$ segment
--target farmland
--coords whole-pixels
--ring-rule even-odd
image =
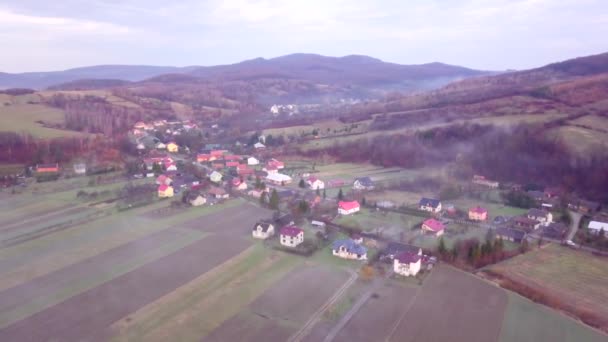
[[[48,124],[62,124],[64,121],[64,114],[62,110],[38,104],[26,104],[12,104],[10,105],[0,104],[0,126],[3,131],[13,131],[19,133],[27,133],[38,138],[51,138],[82,135],[83,134],[78,132],[45,127],[38,121],[42,121]]]

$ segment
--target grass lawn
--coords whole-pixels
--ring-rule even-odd
[[[499,342],[529,342],[546,341],[577,342],[581,341],[590,342],[598,342],[608,340],[608,336],[590,328],[560,313],[533,302],[514,293],[508,292],[508,302],[499,339]]]
[[[608,262],[604,259],[590,255],[589,253],[577,251],[554,244],[550,244],[545,247],[523,254],[490,267],[494,271],[533,287],[538,288],[561,299],[564,303],[593,311],[605,317],[608,313],[608,307],[604,304],[608,302]]]
[[[73,131],[56,129],[44,127],[35,121],[43,121],[50,124],[60,124],[64,122],[64,112],[60,109],[50,107],[38,104],[14,104],[7,106],[0,102],[0,129],[4,131],[24,132],[28,133],[37,138],[51,138],[83,135],[83,133]]]
[[[413,230],[414,227],[418,227],[423,220],[421,217],[414,216],[391,212],[379,211],[371,209],[363,208],[357,213],[346,216],[340,216],[333,222],[363,231],[374,232],[381,232],[386,235],[399,237],[403,234],[405,240],[418,234],[418,230]]]
[[[447,200],[442,202],[446,203],[450,203],[454,204],[457,208],[462,210],[468,212],[469,209],[478,205],[488,209],[488,218],[490,222],[497,216],[515,216],[527,213],[527,209],[518,208],[505,205],[501,204],[486,202],[482,200],[467,198],[461,198],[454,200]]]

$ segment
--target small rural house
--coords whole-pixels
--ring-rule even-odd
[[[332,254],[341,258],[347,259],[358,260],[367,260],[367,251],[365,247],[357,243],[351,239],[342,239],[340,240],[336,240],[332,245]]]
[[[435,213],[439,213],[440,212],[442,207],[441,203],[438,199],[422,198],[419,203],[419,210]]]
[[[542,233],[541,233],[543,237],[560,240],[565,239],[569,230],[569,229],[564,223],[558,222],[553,222],[541,228]]]
[[[356,178],[353,184],[353,189],[358,190],[373,190],[374,188],[374,184],[371,178],[369,177],[359,177],[361,178]]]
[[[212,188],[208,190],[208,193],[217,199],[225,199],[229,198],[229,194],[222,188],[216,187],[212,187]]]
[[[274,232],[274,227],[271,223],[267,222],[259,222],[253,227],[252,234],[254,238],[262,239],[266,239],[274,235],[275,231]]]
[[[173,187],[170,186],[165,184],[161,184],[158,188],[158,197],[161,198],[169,198],[174,196],[174,191]]]
[[[179,148],[179,146],[174,142],[169,142],[166,146],[167,151],[170,152],[174,153],[178,152]]]
[[[535,190],[529,190],[527,193],[528,195],[536,201],[542,201],[545,197],[545,196],[544,192]]]
[[[197,154],[197,162],[202,163],[211,161],[215,160],[215,157],[212,157],[210,154],[200,153],[201,154]]]
[[[173,162],[166,161],[164,164],[165,170],[168,171],[177,171],[177,165]]]
[[[433,218],[431,218],[424,221],[421,228],[423,232],[436,236],[440,236],[444,234],[445,227],[444,224],[437,220]]]
[[[269,183],[279,185],[284,185],[289,184],[292,182],[292,178],[290,176],[283,174],[277,173],[273,173],[267,175],[266,179]]]
[[[163,150],[167,148],[166,144],[165,144],[162,142],[158,142],[157,144],[156,142],[155,148],[161,150]]]
[[[608,237],[608,223],[599,221],[590,221],[588,227],[589,231],[594,234],[598,234],[603,230],[606,234]]]
[[[255,149],[264,149],[266,146],[260,142],[258,142],[253,145]]]
[[[306,183],[308,187],[314,190],[320,189],[324,189],[325,187],[325,183],[321,180],[313,176],[307,179]]]
[[[517,243],[521,243],[526,237],[527,234],[526,231],[520,229],[509,227],[500,227],[496,229],[496,238],[500,238],[504,240],[513,242]]]
[[[38,164],[36,167],[36,172],[39,173],[54,173],[59,172],[59,168],[58,164]]]
[[[421,260],[422,258],[420,254],[405,251],[400,253],[394,257],[393,262],[393,269],[395,273],[400,275],[407,276],[416,276],[421,268]]]
[[[156,184],[159,185],[171,185],[172,181],[173,180],[169,177],[163,174],[164,175],[159,175],[156,179]]]
[[[396,256],[402,253],[406,252],[411,254],[412,253],[422,256],[422,249],[419,247],[407,244],[400,243],[396,242],[389,242],[385,249],[380,253],[380,260],[388,260],[393,261]]]
[[[276,159],[273,158],[269,160],[268,159],[267,166],[273,166],[277,168],[278,169],[283,169],[284,167],[284,163]]]
[[[360,204],[356,201],[340,201],[338,204],[338,213],[341,215],[349,215],[358,212],[360,209]]]
[[[247,194],[255,198],[260,198],[264,193],[268,193],[269,192],[265,189],[251,189]]]
[[[209,176],[211,182],[218,183],[222,181],[222,175],[221,173],[217,171],[213,171]]]
[[[86,174],[86,164],[84,163],[77,163],[73,165],[73,167],[75,174],[80,175]]]
[[[243,190],[247,190],[247,183],[243,181],[242,182],[240,178],[234,178],[232,181],[232,183],[233,189],[242,191]]]
[[[253,166],[254,165],[259,165],[259,160],[254,157],[251,157],[247,158],[247,165]]]
[[[487,220],[488,216],[488,210],[479,206],[469,209],[468,216],[469,220],[476,221],[483,221]]]
[[[548,211],[543,209],[539,209],[533,208],[528,211],[527,216],[529,219],[537,221],[544,225],[548,224],[552,222],[552,214]]]
[[[237,161],[226,161],[225,165],[227,166],[225,167],[232,168],[236,168],[241,164]]]
[[[292,247],[296,247],[304,241],[304,231],[296,226],[290,225],[292,226],[286,226],[280,229],[280,243],[285,246]]]
[[[526,216],[517,216],[512,219],[512,222],[516,229],[517,228],[522,229],[528,232],[538,229],[540,226],[540,222],[529,218]]]
[[[274,174],[278,173],[278,168],[277,168],[274,166],[267,166],[263,168],[263,172],[264,171],[268,174]]]
[[[205,204],[206,204],[206,198],[199,193],[190,193],[187,199],[189,203],[193,206],[201,206]]]

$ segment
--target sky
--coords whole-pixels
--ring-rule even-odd
[[[258,57],[270,58],[300,52],[337,56],[356,54],[366,55],[401,64],[415,64],[441,62],[485,70],[527,69],[566,59],[608,51],[608,0],[295,0],[135,0],[131,1],[111,0],[0,0],[0,72],[50,71],[90,65],[107,64],[168,65],[176,66],[229,64]]]

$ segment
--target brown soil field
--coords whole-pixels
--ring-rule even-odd
[[[396,328],[389,337],[390,341],[410,342],[409,341],[470,341],[489,342],[498,340],[507,303],[507,295],[502,289],[480,280],[471,275],[447,266],[439,265],[433,271],[417,294],[414,303],[400,319]]]
[[[350,276],[344,271],[338,271],[320,266],[304,266],[289,273],[267,290],[249,306],[250,312],[243,312],[225,322],[208,336],[204,341],[234,341],[233,336],[239,336],[239,341],[278,341],[285,340],[309,319],[337,290]],[[238,329],[241,334],[233,335]],[[276,336],[285,338],[271,339]]]
[[[118,320],[179,287],[243,251],[249,244],[246,240],[226,236],[212,235],[190,245],[174,253],[143,266],[103,284],[0,330],[0,341],[33,341],[54,340],[65,341],[106,340],[109,333],[108,327],[114,322]]]
[[[67,221],[71,218],[69,216],[73,215],[78,214],[85,211],[91,212],[95,211],[93,210],[82,207],[70,208],[72,209],[62,210],[51,214],[47,214],[41,215],[42,217],[37,217],[30,219],[23,223],[17,224],[5,225],[6,228],[0,228],[2,234],[8,234],[22,230],[27,230],[33,226],[39,225],[43,224],[47,222],[52,224],[58,219],[63,222]]]
[[[3,232],[7,229],[11,228],[16,225],[20,225],[23,222],[33,220],[42,217],[50,215],[54,215],[58,212],[71,208],[74,205],[68,204],[63,206],[55,207],[38,211],[28,212],[28,216],[26,219],[22,216],[11,218],[3,219],[5,218],[0,218],[0,231]]]
[[[414,298],[416,293],[420,288],[413,286],[406,286],[387,281],[384,285],[374,292],[377,296],[372,295],[337,335],[334,341],[354,342],[359,341],[363,342],[370,341],[382,341],[389,337],[388,334],[406,310]]]
[[[99,274],[111,273],[115,264],[134,258],[138,254],[151,249],[155,249],[177,238],[180,233],[178,230],[165,230],[115,248],[98,255],[82,261],[49,274],[36,278],[28,282],[5,290],[0,292],[0,312],[8,312],[37,299],[50,297],[77,282],[94,277]]]
[[[180,225],[181,228],[195,229],[201,231],[241,236],[245,235],[250,237],[252,228],[257,221],[261,219],[268,219],[272,217],[272,211],[249,204],[227,208],[223,210],[188,221]]]

